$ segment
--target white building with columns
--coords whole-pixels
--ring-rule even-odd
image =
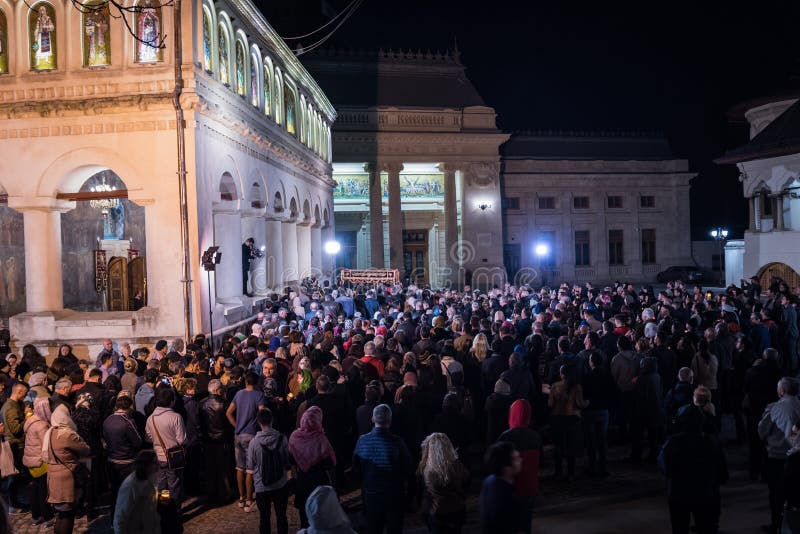
[[[139,343],[185,335],[176,117],[173,101],[175,63],[172,7],[155,7],[143,0],[141,11],[127,15],[140,40],[128,33],[124,21],[105,12],[82,14],[68,2],[41,0],[29,9],[26,3],[0,0],[0,315],[8,318],[15,345],[33,343],[54,355],[56,342],[75,344],[76,354],[94,356],[103,337]],[[180,70],[186,84],[179,102],[185,114],[185,139],[191,291],[188,325],[191,334],[210,331],[209,315],[218,334],[257,312],[271,291],[281,291],[309,274],[331,273],[333,260],[322,256],[322,243],[334,236],[330,128],[336,114],[328,98],[250,0],[196,0],[185,3],[181,18],[183,58]],[[252,264],[243,288],[241,244],[250,236],[265,253]],[[202,252],[214,244],[223,252],[217,270],[208,277],[199,262]],[[163,49],[151,45],[153,32],[166,36]]]
[[[732,244],[725,260],[740,260],[742,265],[734,267],[746,278],[758,276],[765,291],[776,277],[786,280],[792,288],[800,287],[800,193],[800,101],[797,94],[758,99],[740,104],[728,114],[735,120],[746,120],[750,127],[750,141],[743,146],[730,151],[715,161],[720,164],[737,164],[744,195],[749,201],[749,223],[745,233],[743,253],[735,254],[732,247],[740,248],[740,244]],[[738,284],[741,280],[727,280]]]
[[[485,287],[506,281],[502,260],[502,232],[499,146],[509,138],[496,127],[494,109],[486,105],[467,77],[457,54],[392,51],[346,51],[320,50],[302,57],[304,63],[335,104],[339,115],[333,129],[333,176],[337,183],[334,193],[336,235],[342,246],[338,265],[355,268],[398,268],[404,281],[443,287],[466,282]]]

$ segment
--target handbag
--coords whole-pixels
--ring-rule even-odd
[[[172,470],[178,470],[186,468],[186,449],[180,445],[167,449],[164,443],[156,424],[155,416],[151,416],[152,424],[156,434],[163,451],[164,450],[167,461],[168,468]]]
[[[0,477],[3,478],[19,474],[14,462],[13,454],[9,443],[4,438],[0,444]]]

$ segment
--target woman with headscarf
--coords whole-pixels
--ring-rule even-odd
[[[451,441],[445,434],[436,432],[430,435],[422,442],[421,457],[417,470],[417,475],[423,491],[421,511],[425,522],[431,532],[447,534],[459,534],[466,520],[466,493],[470,480],[469,473],[459,460],[459,457]]]
[[[309,523],[305,508],[307,498],[317,486],[333,484],[332,471],[337,462],[334,450],[324,432],[322,423],[323,413],[319,407],[313,405],[303,413],[299,428],[292,433],[289,439],[289,452],[293,463],[296,467],[296,484],[294,504],[300,514],[302,527],[307,527]]]
[[[48,497],[47,502],[51,504],[57,513],[57,517],[54,528],[54,534],[70,534],[73,529],[75,516],[76,486],[80,483],[75,479],[86,469],[82,462],[88,461],[91,451],[89,445],[77,434],[76,427],[69,414],[67,407],[60,404],[51,415],[51,425],[44,437],[42,447],[42,459],[47,458],[48,468],[47,477]]]
[[[25,437],[25,446],[22,459],[23,465],[27,467],[33,479],[31,486],[31,513],[34,526],[50,520],[53,514],[47,503],[47,475],[48,465],[42,461],[42,445],[45,434],[50,427],[51,410],[48,397],[41,396],[34,399],[32,414],[27,417],[23,426]]]
[[[348,517],[339,503],[337,494],[332,486],[324,485],[316,488],[307,499],[305,508],[310,524],[308,528],[299,530],[297,534],[356,534],[352,528]]]

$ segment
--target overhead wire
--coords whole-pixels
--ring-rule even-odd
[[[334,23],[340,17],[346,14],[351,7],[360,0],[352,0],[346,7],[330,20],[326,23],[318,28],[306,34],[298,36],[292,37],[282,37],[282,39],[286,41],[291,40],[297,40],[305,38],[315,34],[319,32]]]
[[[329,38],[333,36],[338,29],[356,12],[364,0],[354,0],[357,2],[350,11],[339,22],[329,33],[317,41],[308,46],[295,51],[295,56],[300,56],[317,48],[326,42]]]

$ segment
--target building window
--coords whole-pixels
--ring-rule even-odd
[[[607,201],[609,209],[621,209],[623,206],[623,196],[608,196]]]
[[[539,209],[555,209],[555,197],[538,197],[538,205]]]
[[[656,263],[656,234],[655,229],[641,229],[642,255],[642,264],[652,264]]]
[[[762,191],[760,194],[762,208],[761,212],[763,217],[773,217],[773,205],[774,203],[773,199],[769,196],[767,191]]]
[[[589,231],[575,231],[574,235],[575,237],[575,266],[586,266],[590,265],[590,254]]]
[[[640,198],[640,208],[655,208],[655,197],[652,195],[642,195]]]
[[[573,198],[573,205],[574,209],[589,209],[589,198],[585,196],[577,196]]]
[[[624,265],[623,244],[623,230],[609,230],[609,265]]]
[[[504,209],[515,210],[520,210],[520,197],[505,197],[502,201],[502,206]]]

